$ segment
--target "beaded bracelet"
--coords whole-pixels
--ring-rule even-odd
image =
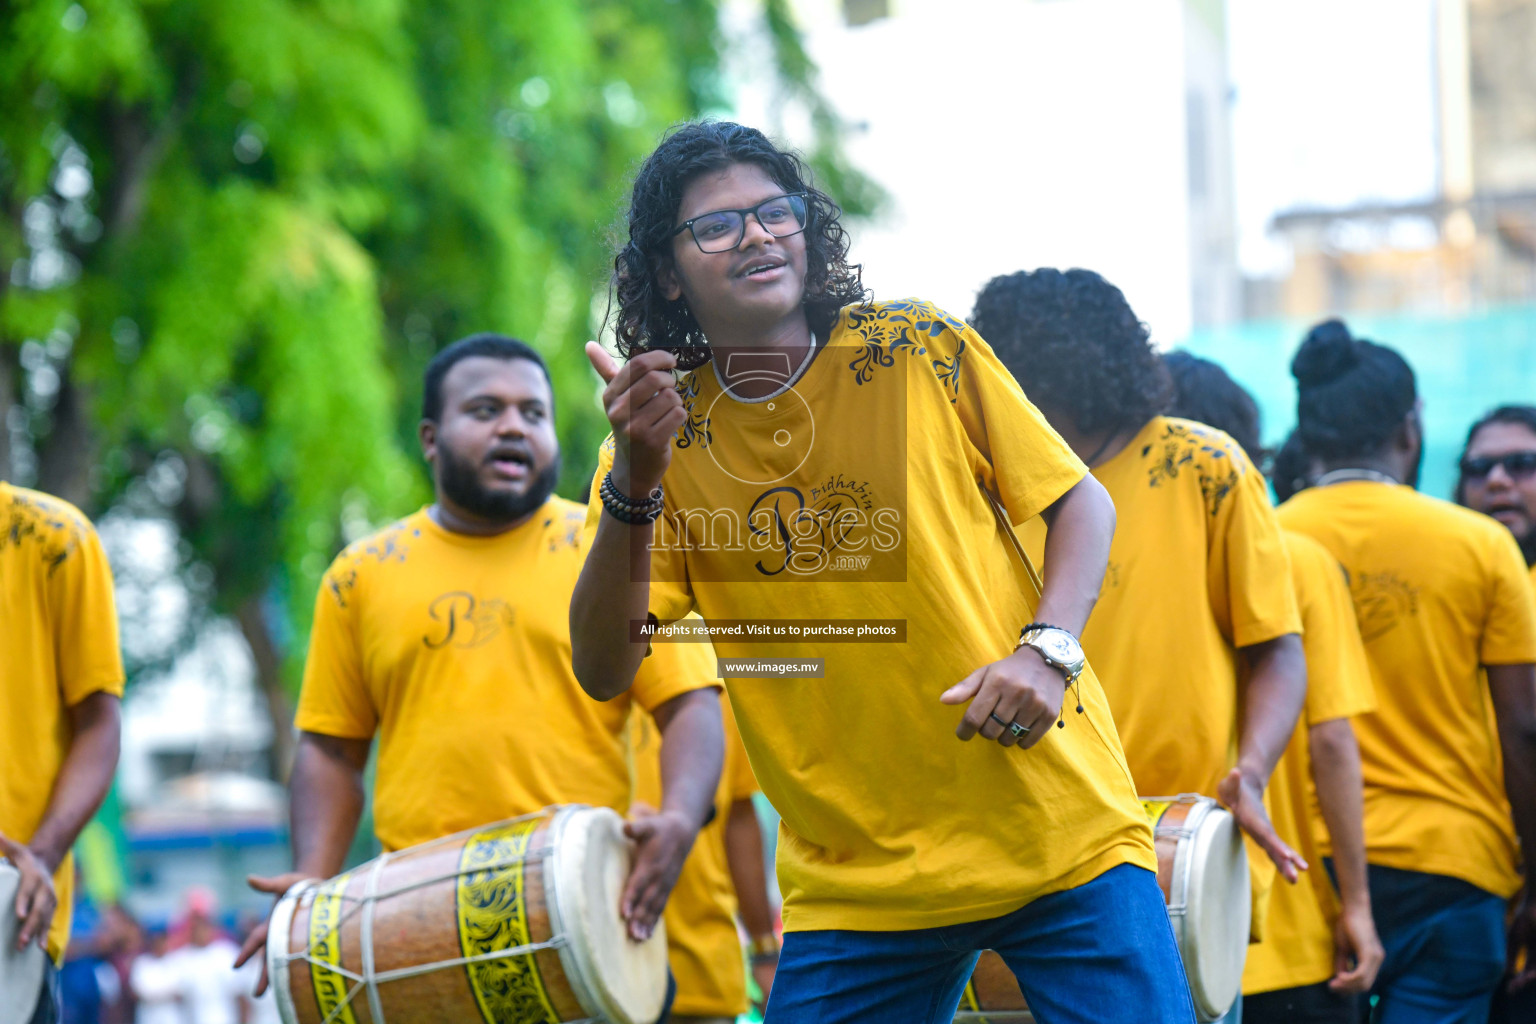
[[[631,525],[639,525],[652,522],[659,517],[663,509],[663,492],[660,487],[656,488],[646,500],[635,500],[620,492],[614,483],[611,473],[606,474],[599,489],[599,496],[606,511],[617,519]]]

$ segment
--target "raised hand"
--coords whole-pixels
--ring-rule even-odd
[[[664,350],[647,351],[620,365],[596,340],[587,343],[586,352],[593,366],[604,381],[603,404],[615,437],[614,482],[626,496],[642,498],[660,485],[670,462],[673,435],[688,416],[671,372],[676,366],[676,356]]]

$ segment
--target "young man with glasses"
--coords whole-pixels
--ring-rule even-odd
[[[765,644],[741,635],[714,638],[720,657],[821,659],[817,677],[726,679],[755,776],[782,818],[778,854],[786,934],[767,1014],[773,1024],[950,1021],[979,950],[993,947],[1011,965],[1039,1019],[1066,1024],[1192,1021],[1192,1008],[1156,878],[1150,832],[1135,797],[1105,700],[1076,643],[1101,583],[1114,515],[1106,496],[968,325],[922,301],[868,303],[832,201],[809,185],[800,162],[748,127],[706,121],[673,131],[637,173],[628,219],[629,240],[615,262],[621,366],[594,342],[588,346],[615,436],[604,445],[588,519],[596,533],[570,608],[576,676],[600,700],[623,693],[647,649],[635,631],[698,611],[709,621],[750,620],[782,631]],[[1041,514],[1051,520],[1054,573],[1033,609],[988,491],[1014,523]],[[889,642],[804,639],[804,629],[900,628]]]
[[[1318,540],[1346,568],[1379,708],[1354,723],[1362,761],[1367,874],[1376,924],[1386,955],[1372,991],[1380,1021],[1483,1021],[1507,966],[1517,987],[1536,977],[1536,965],[1524,960],[1536,937],[1536,904],[1525,898],[1506,923],[1507,904],[1521,889],[1520,863],[1536,863],[1536,606],[1525,563],[1508,530],[1480,515],[1414,490],[1424,446],[1414,371],[1395,350],[1355,337],[1336,319],[1312,328],[1291,364],[1298,388],[1298,432],[1304,449],[1319,460],[1320,476],[1279,509],[1282,525]]]

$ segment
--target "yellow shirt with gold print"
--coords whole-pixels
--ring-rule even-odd
[[[78,510],[62,500],[0,481],[0,709],[0,832],[17,841],[29,842],[46,812],[55,780],[72,743],[69,708],[97,691],[122,696],[124,682],[111,571],[96,531]],[[74,875],[72,854],[67,853],[53,877],[59,903],[44,945],[56,962],[61,962],[70,932]]]
[[[560,803],[583,803],[627,812],[632,791],[623,735],[633,702],[650,710],[687,691],[719,684],[708,647],[674,645],[641,670],[629,695],[599,703],[582,691],[572,672],[567,610],[584,555],[584,506],[553,496],[528,521],[502,534],[485,538],[446,531],[424,509],[345,549],[326,573],[320,589],[296,723],[301,730],[347,738],[379,738],[374,805],[375,832],[386,849],[394,850]]]
[[[677,1014],[706,1017],[734,1017],[747,1011],[748,1002],[743,959],[736,919],[738,903],[727,856],[726,825],[734,802],[750,799],[757,789],[728,700],[721,701],[725,738],[725,754],[721,779],[716,795],[714,819],[699,833],[664,911],[670,965],[677,987],[672,1009]],[[660,735],[650,715],[638,713],[631,716],[629,739],[633,762],[635,800],[654,808],[661,806]]]
[[[1303,716],[1270,781],[1268,793],[1277,834],[1306,860],[1310,868],[1295,885],[1277,881],[1271,892],[1264,941],[1249,947],[1242,988],[1245,994],[1316,984],[1330,979],[1334,972],[1333,928],[1339,912],[1338,896],[1322,864],[1323,852],[1315,837],[1322,825],[1310,757],[1309,729],[1325,722],[1363,715],[1375,709],[1369,662],[1357,626],[1344,571],[1328,550],[1307,536],[1287,531],[1285,538],[1302,619],[1309,688]]]
[[[755,776],[782,819],[777,855],[786,929],[903,930],[981,920],[1009,913],[1041,895],[1081,885],[1123,862],[1155,869],[1149,827],[1136,799],[1103,694],[1090,670],[1081,679],[1082,716],[1067,698],[1066,723],[1026,752],[952,735],[964,708],[941,705],[939,695],[977,668],[1007,656],[1034,611],[982,487],[998,494],[1015,524],[1039,514],[1079,481],[1086,471],[971,327],[927,303],[911,300],[846,307],[816,357],[790,391],[766,402],[742,402],[723,392],[715,360],[679,381],[689,418],[678,431],[666,480],[664,523],[652,552],[651,613],[665,624],[696,610],[708,620],[891,621],[905,629],[904,643],[784,634],[769,642],[744,635],[713,638],[719,657],[824,658],[821,678],[733,678],[725,680]],[[602,448],[596,481],[612,466],[612,439]],[[603,515],[595,483],[588,517]]]
[[[1317,539],[1345,566],[1379,708],[1354,723],[1363,763],[1367,857],[1370,864],[1455,877],[1506,899],[1520,889],[1519,852],[1502,775],[1502,754],[1483,665],[1536,663],[1536,602],[1525,563],[1512,533],[1489,517],[1401,486],[1369,481],[1348,481],[1301,491],[1278,509],[1284,526]]]

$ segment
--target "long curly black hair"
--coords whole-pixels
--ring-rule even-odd
[[[1142,424],[1168,409],[1174,395],[1169,373],[1151,344],[1148,329],[1138,320],[1121,291],[1092,270],[1046,268],[993,277],[980,291],[970,321],[1036,404],[1070,419],[1077,430],[1089,436]]]
[[[681,124],[671,129],[636,174],[627,219],[628,235],[614,260],[613,287],[618,308],[612,321],[618,349],[626,359],[651,349],[669,349],[677,355],[679,369],[691,369],[706,363],[711,355],[703,332],[684,300],[667,300],[658,284],[659,273],[670,266],[676,219],[684,191],[697,177],[742,163],[759,165],[786,193],[807,193],[805,312],[812,331],[825,340],[844,305],[868,301],[859,265],[848,263],[849,238],[841,223],[841,209],[832,199],[814,187],[809,170],[795,154],[779,149],[758,130],[731,122],[708,120]]]

